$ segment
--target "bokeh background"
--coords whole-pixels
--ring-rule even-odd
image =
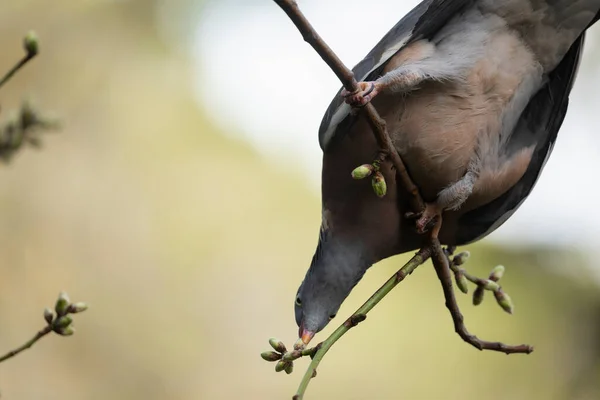
[[[293,299],[315,249],[320,220],[318,123],[340,83],[295,30],[281,10],[270,0],[53,0],[7,0],[0,3],[1,70],[6,70],[22,55],[21,38],[31,28],[40,36],[41,54],[0,91],[3,119],[27,96],[62,118],[64,129],[45,137],[42,151],[26,149],[0,171],[0,353],[20,345],[43,326],[42,312],[64,288],[74,300],[86,300],[92,308],[74,320],[78,331],[72,338],[49,336],[24,353],[0,365],[0,392],[3,399],[291,399],[308,361],[300,360],[293,375],[278,374],[259,355],[272,335],[292,344],[297,331],[293,316]],[[510,221],[480,243],[471,246],[470,271],[483,276],[499,262],[508,267],[503,286],[517,304],[514,316],[505,315],[490,298],[477,308],[470,306],[470,296],[458,295],[470,330],[485,339],[534,344],[537,350],[529,356],[480,353],[455,336],[434,271],[423,265],[370,314],[367,322],[343,338],[326,357],[309,388],[306,399],[600,399],[600,263],[597,259],[600,230],[598,171],[600,167],[598,72],[600,68],[600,27],[592,28],[570,109],[554,153],[532,195]],[[417,0],[301,0],[300,5],[322,35],[349,66],[354,66]],[[337,320],[316,338],[323,339],[408,258],[400,255],[374,267],[343,305]]]

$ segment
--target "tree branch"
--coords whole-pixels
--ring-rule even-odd
[[[464,323],[464,318],[459,308],[454,294],[448,259],[437,238],[433,238],[431,242],[432,256],[432,261],[443,290],[447,307],[452,317],[456,333],[466,342],[480,350],[489,350],[503,352],[506,354],[521,353],[529,354],[533,351],[533,347],[525,344],[513,346],[504,344],[500,342],[490,342],[482,340],[469,333]]]
[[[10,358],[15,356],[24,350],[28,349],[40,339],[49,333],[52,332],[52,328],[48,325],[41,330],[31,339],[23,345],[15,349],[10,351],[0,358],[0,363]]]

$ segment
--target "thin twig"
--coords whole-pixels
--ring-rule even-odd
[[[465,268],[461,268],[457,266],[451,265],[450,264],[450,269],[455,272],[459,272],[463,274],[467,280],[479,286],[484,285],[487,280],[487,279],[480,278],[469,273]]]
[[[23,57],[20,61],[11,68],[0,81],[0,87],[1,87],[14,75],[31,60],[35,57],[36,54],[33,54],[29,53]]]
[[[359,88],[353,72],[344,65],[344,64],[318,34],[300,10],[296,1],[292,0],[273,0],[279,5],[292,21],[301,33],[304,40],[311,45],[337,76],[347,91],[354,92]],[[411,207],[415,213],[424,210],[424,203],[417,187],[410,177],[404,163],[393,144],[387,131],[385,120],[381,118],[372,104],[368,103],[362,109],[382,151],[389,157],[401,182],[401,186],[409,193]]]
[[[452,281],[448,259],[441,246],[438,238],[432,238],[430,247],[432,251],[431,258],[437,274],[442,286],[447,307],[452,317],[456,333],[466,342],[480,350],[489,350],[502,352],[506,354],[521,353],[529,354],[533,351],[533,347],[525,344],[519,345],[509,345],[499,342],[490,342],[479,339],[474,335],[469,333],[464,323],[464,319],[456,300],[453,289]]]
[[[19,354],[21,352],[31,347],[39,340],[51,332],[52,332],[52,327],[49,325],[38,332],[34,337],[21,346],[5,354],[4,356],[0,357],[0,363]]]
[[[419,266],[425,262],[430,256],[430,252],[429,247],[421,250],[398,271],[382,286],[349,318],[339,327],[324,341],[316,346],[318,349],[313,358],[301,382],[297,392],[293,399],[298,400],[302,399],[310,381],[315,374],[317,367],[327,352],[333,345],[338,340],[352,328],[365,319],[368,312],[372,309],[397,285],[401,282]]]

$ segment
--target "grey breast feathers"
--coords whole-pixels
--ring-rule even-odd
[[[491,233],[505,222],[519,207],[530,194],[542,171],[551,153],[559,131],[567,112],[569,96],[575,80],[583,49],[585,38],[584,32],[573,44],[559,65],[549,74],[547,82],[530,101],[523,112],[507,145],[509,153],[511,146],[515,148],[521,148],[534,144],[535,148],[531,161],[523,177],[510,189],[501,196],[488,204],[466,213],[459,218],[456,245],[466,244],[480,239]]]

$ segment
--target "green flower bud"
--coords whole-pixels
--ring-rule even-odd
[[[484,282],[483,287],[487,290],[493,291],[495,292],[499,290],[500,288],[499,284],[491,280],[484,280],[485,284]]]
[[[44,311],[44,317],[45,321],[49,324],[52,323],[54,317],[53,313],[49,308],[45,308]]]
[[[286,374],[290,375],[293,371],[293,364],[294,363],[290,362],[286,364],[285,369]]]
[[[62,329],[58,332],[56,332],[62,336],[70,336],[74,334],[75,333],[75,329],[71,326],[69,326],[67,327]]]
[[[53,329],[57,332],[62,329],[68,327],[73,321],[73,320],[70,316],[66,315],[58,318],[54,321],[53,325]]]
[[[500,290],[494,293],[497,302],[501,307],[503,310],[510,314],[513,314],[514,309],[514,305],[511,299],[507,294]]]
[[[466,251],[462,252],[461,252],[453,257],[452,263],[457,266],[458,266],[462,265],[466,263],[470,256],[470,252]]]
[[[23,44],[25,51],[26,51],[28,56],[31,57],[35,56],[39,51],[39,45],[37,36],[34,31],[30,31],[24,38],[23,40]]]
[[[59,317],[65,315],[69,306],[70,302],[70,300],[66,292],[60,292],[57,300],[55,306],[55,310],[57,314]]]
[[[283,371],[288,363],[282,360],[281,360],[276,364],[275,369],[276,372],[280,372]]]
[[[270,338],[269,341],[269,343],[274,350],[281,353],[285,353],[287,350],[283,342],[278,339],[274,338]]]
[[[467,294],[468,292],[468,281],[464,274],[460,272],[456,273],[455,274],[455,279],[457,287],[464,293]]]
[[[79,303],[76,303],[69,305],[68,309],[68,313],[79,313],[84,311],[88,309],[88,305],[87,304],[82,302],[77,302]]]
[[[281,354],[276,352],[270,351],[266,351],[262,353],[261,352],[261,357],[266,361],[272,362],[280,360],[282,356]]]
[[[505,271],[505,267],[501,265],[497,265],[499,266],[494,267],[491,272],[489,276],[489,279],[495,282],[499,281],[502,277]]]
[[[483,287],[482,286],[478,286],[475,290],[473,294],[473,305],[477,306],[477,305],[481,304],[484,298],[485,291]]]
[[[295,343],[293,347],[296,350],[303,350],[306,346],[300,337]]]
[[[384,197],[387,191],[387,187],[384,176],[379,171],[374,174],[374,175],[372,179],[372,186],[375,193],[379,198]]]
[[[369,164],[364,164],[354,169],[351,174],[352,178],[358,180],[363,179],[369,176],[374,172],[375,168],[373,165]]]
[[[285,361],[292,361],[302,357],[302,351],[298,350],[293,350],[295,351],[289,352],[284,354],[282,359]]]

